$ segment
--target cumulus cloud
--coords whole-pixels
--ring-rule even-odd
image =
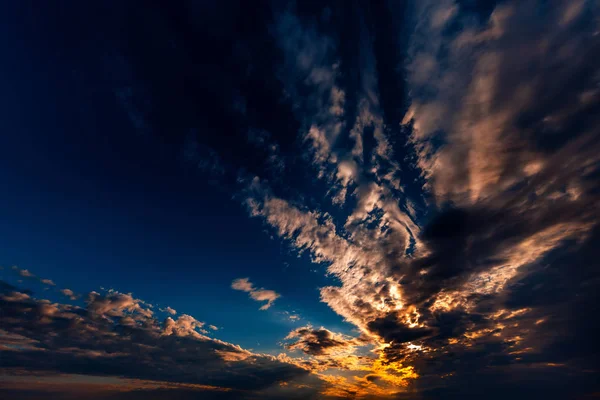
[[[92,291],[87,296],[86,302],[88,310],[93,314],[97,314],[99,316],[122,317],[127,315],[131,315],[142,318],[152,318],[153,312],[150,308],[146,307],[144,303],[138,299],[136,299],[130,294],[126,294],[113,291],[110,291],[104,295],[94,291]]]
[[[3,310],[0,343],[2,351],[2,367],[6,369],[25,369],[31,374],[57,373],[96,376],[117,376],[124,379],[138,379],[177,385],[209,385],[213,387],[249,391],[241,397],[260,396],[255,391],[265,390],[278,382],[298,380],[308,384],[306,370],[267,355],[253,353],[235,345],[205,336],[199,331],[206,324],[188,315],[182,315],[175,320],[169,317],[162,323],[155,319],[152,313],[142,306],[144,302],[129,295],[116,292],[99,293],[93,292],[88,295],[85,307],[50,302],[27,295],[23,290],[2,282],[0,286],[0,306]],[[310,382],[318,388],[319,380],[315,378]]]
[[[30,272],[30,271],[26,269],[22,269],[16,266],[14,266],[11,268],[15,271],[22,277],[32,278],[36,276]]]
[[[249,278],[239,278],[232,281],[231,287],[235,290],[243,291],[248,293],[251,298],[256,301],[266,301],[267,303],[260,307],[260,310],[265,310],[271,307],[274,301],[282,296],[274,291],[261,288],[262,289],[255,288],[253,284],[249,280]]]
[[[332,332],[322,327],[317,329],[309,325],[294,330],[287,335],[285,339],[291,341],[285,345],[288,350],[300,350],[307,354],[316,356],[327,355],[334,353],[351,353],[358,343],[355,339],[347,338],[340,334]]]
[[[199,338],[205,338],[198,331],[206,324],[197,320],[191,316],[184,313],[175,320],[169,317],[164,321],[163,330],[163,334],[167,335],[186,336],[190,335]]]
[[[171,315],[173,315],[177,314],[177,311],[174,309],[170,307],[167,307],[159,309],[160,311],[165,312]]]
[[[75,300],[79,297],[71,290],[66,288],[60,290],[60,293],[67,297],[71,300]]]

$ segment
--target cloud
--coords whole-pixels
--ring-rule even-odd
[[[335,163],[337,158],[333,149],[344,126],[344,115],[345,93],[338,84],[339,74],[339,58],[335,52],[337,46],[335,40],[320,30],[315,20],[299,18],[290,9],[277,14],[271,31],[284,55],[284,60],[279,72],[279,78],[284,85],[286,98],[291,102],[293,110],[302,126],[300,134],[304,144],[308,147],[307,152],[319,176],[326,177],[331,163]],[[299,95],[306,92],[306,96]]]
[[[193,336],[201,339],[205,337],[197,331],[206,324],[197,320],[189,315],[183,314],[176,319],[178,320],[173,320],[170,316],[165,320],[163,326],[163,335],[189,336]]]
[[[298,328],[290,332],[284,339],[292,341],[284,346],[290,350],[300,350],[307,354],[315,356],[328,355],[334,353],[346,353],[351,352],[359,343],[355,340],[347,338],[340,334],[335,333],[323,328],[316,329],[309,325]]]
[[[100,316],[121,317],[128,315],[132,315],[141,318],[151,318],[154,312],[149,308],[144,306],[143,302],[134,298],[131,294],[127,294],[111,291],[104,295],[94,291],[88,294],[86,301],[88,309],[92,314],[96,314]]]
[[[68,289],[62,289],[61,288],[60,293],[67,297],[69,297],[70,300],[76,300],[78,297],[72,290]]]
[[[174,309],[170,307],[165,307],[167,308],[163,308],[159,309],[160,311],[165,312],[171,315],[173,315],[177,314],[177,311]]]
[[[439,201],[450,200],[461,205],[488,199],[521,182],[532,182],[531,190],[548,195],[567,179],[580,175],[595,159],[594,154],[571,148],[577,142],[593,141],[594,132],[585,129],[594,125],[591,104],[580,101],[583,94],[597,91],[596,62],[586,55],[598,45],[592,34],[594,29],[592,20],[561,28],[559,21],[579,4],[567,1],[558,2],[557,7],[533,24],[526,23],[537,11],[537,1],[510,2],[497,6],[483,26],[468,24],[464,15],[466,28],[456,35],[444,36],[438,28],[428,28],[425,23],[422,34],[427,43],[414,42],[412,69],[417,74],[423,70],[423,58],[436,64],[427,80],[410,79],[414,93],[411,107],[405,119],[413,123],[413,140],[419,151],[419,164],[429,180],[429,187]],[[553,167],[565,159],[574,160],[564,172]],[[555,79],[575,77],[571,85],[554,85]],[[433,9],[457,8],[452,2],[444,2]],[[446,50],[447,58],[437,59],[435,53],[442,49]],[[569,183],[574,189],[582,184],[578,178]],[[433,90],[436,96],[419,96]],[[433,141],[444,142],[444,146],[435,146]],[[573,159],[570,151],[579,152]],[[553,181],[547,186],[550,173]]]
[[[0,306],[3,311],[0,347],[3,351],[2,368],[25,369],[33,374],[58,373],[146,380],[160,386],[160,382],[176,385],[209,385],[214,387],[251,391],[242,398],[254,398],[253,391],[260,391],[284,381],[303,380],[308,375],[304,369],[282,362],[271,356],[252,353],[238,346],[205,336],[199,331],[206,324],[188,315],[182,315],[176,320],[169,317],[162,323],[156,320],[151,312],[143,306],[144,302],[129,295],[116,292],[99,293],[93,292],[88,295],[85,307],[50,302],[32,297],[3,282],[0,298]],[[318,386],[318,379],[311,382]]]
[[[412,35],[405,67],[412,101],[399,132],[408,132],[429,200],[429,214],[417,222],[414,206],[403,193],[409,189],[398,180],[401,172],[385,129],[385,117],[377,100],[377,72],[370,63],[375,56],[367,41],[360,50],[365,53],[363,100],[354,130],[355,149],[359,148],[360,138],[371,129],[381,130],[370,161],[358,156],[364,151],[334,150],[326,130],[313,123],[307,133],[315,148],[312,163],[336,166],[318,170],[326,177],[330,170],[339,186],[333,196],[343,209],[332,214],[298,196],[290,200],[275,194],[267,179],[254,178],[244,191],[250,216],[262,218],[273,231],[301,252],[309,252],[313,262],[327,264],[327,272],[339,279],[339,284],[321,288],[321,299],[383,352],[376,358],[414,367],[421,377],[413,383],[430,395],[444,374],[455,374],[444,382],[454,385],[484,365],[493,365],[505,379],[512,363],[524,368],[550,369],[559,357],[555,346],[565,338],[555,331],[547,336],[547,349],[535,344],[535,337],[546,336],[540,322],[553,309],[526,301],[515,304],[513,297],[523,285],[531,290],[535,281],[542,287],[549,284],[548,270],[563,277],[569,273],[556,263],[561,254],[579,253],[595,236],[599,194],[598,62],[590,56],[599,45],[596,20],[585,17],[578,7],[593,7],[590,2],[576,7],[569,2],[557,2],[557,7],[539,16],[541,5],[534,1],[500,3],[486,14],[453,1],[415,3],[415,30]],[[573,352],[567,363],[577,370],[591,361],[576,358],[582,347],[570,343]],[[588,278],[593,277],[592,266],[582,263],[577,268]],[[562,333],[574,329],[565,318],[556,322]],[[449,354],[464,360],[464,368],[454,368]],[[298,349],[310,349],[309,342],[298,340]],[[597,279],[586,283],[582,275],[578,283],[596,286]],[[561,309],[571,302],[563,298]]]
[[[598,4],[592,1],[532,1],[473,2],[433,0],[324,11],[316,17],[303,7],[275,10],[269,32],[278,49],[277,85],[299,126],[296,139],[282,132],[282,142],[262,128],[242,126],[242,142],[251,145],[227,157],[227,161],[253,153],[263,167],[261,178],[241,167],[237,173],[240,197],[252,217],[262,219],[269,230],[325,267],[332,283],[320,289],[320,300],[356,329],[357,338],[307,326],[295,329],[284,339],[286,350],[301,352],[300,358],[260,355],[206,336],[206,324],[187,314],[158,323],[151,309],[130,294],[91,292],[84,308],[35,300],[31,293],[7,287],[1,298],[7,306],[10,332],[4,336],[10,365],[121,375],[131,378],[278,390],[310,376],[325,382],[320,396],[404,398],[505,398],[517,392],[530,397],[567,398],[597,392],[598,314],[599,176],[599,65]],[[189,160],[214,177],[221,178],[232,168],[214,148],[189,140]],[[230,285],[269,308],[280,295],[274,291],[255,287],[248,278],[239,278]],[[266,119],[254,114],[261,102],[248,102],[243,115],[249,121],[277,120],[271,108]],[[393,78],[407,82],[403,89],[383,97]],[[295,184],[306,170],[316,173],[317,180]],[[395,33],[400,50],[384,46]],[[286,159],[283,152],[286,145],[299,155]],[[397,66],[393,54],[407,55]],[[386,69],[407,75],[390,77]],[[294,166],[301,172],[287,175]]]
[[[248,199],[251,215],[264,217],[268,224],[274,227],[279,235],[291,241],[297,249],[310,251],[315,262],[329,262],[328,271],[342,279],[342,288],[328,287],[321,289],[322,299],[349,321],[360,327],[366,333],[370,333],[367,324],[371,319],[386,315],[388,311],[401,305],[399,285],[390,280],[381,282],[381,277],[391,273],[393,257],[402,257],[409,243],[405,223],[410,221],[395,209],[380,201],[378,196],[370,205],[357,204],[357,211],[350,216],[346,228],[351,234],[344,237],[338,235],[334,221],[330,215],[313,211],[305,210],[290,204],[282,199],[273,197],[266,191],[256,187],[254,196]],[[373,209],[378,204],[390,211],[389,215],[384,215],[372,229],[365,229],[365,224],[373,221],[363,221],[367,214],[362,211],[365,207]],[[260,182],[253,183],[260,188]]]
[[[13,266],[12,269],[18,273],[21,277],[26,277],[31,278],[36,276],[29,271],[30,270],[25,269],[21,269],[16,266]]]
[[[44,284],[51,286],[56,286],[56,285],[52,280],[48,279],[41,279],[41,282]]]
[[[33,399],[46,397],[50,394],[54,398],[64,399],[75,398],[98,399],[122,399],[126,398],[141,399],[163,399],[175,396],[184,399],[196,398],[200,396],[207,399],[228,399],[237,398],[244,393],[225,388],[216,387],[208,385],[186,384],[158,381],[151,381],[136,379],[109,378],[98,376],[85,376],[73,374],[63,374],[43,372],[31,372],[20,369],[7,368],[2,370],[4,379],[0,394],[7,398]]]
[[[255,288],[248,278],[238,278],[232,282],[231,286],[234,290],[238,290],[248,292],[251,298],[256,301],[266,301],[267,303],[260,307],[260,310],[265,310],[271,307],[274,301],[280,297],[281,295],[272,290],[263,289],[259,289]]]
[[[249,278],[239,278],[235,280],[234,280],[231,285],[232,289],[246,292],[250,292],[255,289],[254,288],[253,284],[249,281]]]

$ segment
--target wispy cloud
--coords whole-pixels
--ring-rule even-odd
[[[163,312],[165,312],[171,315],[173,315],[177,314],[177,311],[174,309],[170,307],[166,307],[164,308],[160,308],[159,310]]]
[[[249,278],[239,278],[234,280],[231,285],[232,289],[247,292],[252,299],[256,301],[266,301],[267,303],[260,307],[260,310],[265,310],[271,307],[274,301],[280,297],[281,295],[272,290],[269,290],[261,288],[259,289],[254,287],[254,286],[249,280]]]

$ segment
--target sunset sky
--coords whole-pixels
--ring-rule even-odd
[[[215,400],[354,399],[449,400],[478,399],[591,399],[600,397],[600,44],[600,0],[216,1],[27,1],[4,2],[0,7],[1,88],[0,133],[0,399],[200,399]]]

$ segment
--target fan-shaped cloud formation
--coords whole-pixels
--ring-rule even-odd
[[[0,348],[6,369],[119,377],[141,387],[156,381],[170,390],[174,384],[206,386],[202,395],[254,398],[460,399],[467,398],[505,399],[516,395],[545,398],[585,398],[598,392],[598,319],[600,216],[600,4],[594,0],[453,1],[417,1],[324,6],[305,3],[273,5],[257,38],[235,38],[234,56],[224,64],[235,74],[224,78],[212,68],[200,85],[214,104],[228,103],[225,111],[172,125],[167,111],[155,106],[156,119],[170,129],[185,126],[185,140],[181,140],[185,159],[218,188],[232,195],[267,232],[327,271],[317,291],[320,301],[334,313],[336,324],[313,328],[310,313],[299,307],[305,326],[293,325],[299,315],[280,311],[277,323],[287,324],[276,353],[260,354],[208,336],[226,331],[168,307],[159,310],[170,315],[162,322],[150,306],[129,294],[112,291],[88,293],[84,305],[53,303],[6,284],[1,287],[2,329]],[[267,311],[291,286],[257,287],[248,277],[232,280],[230,288],[246,293]],[[215,128],[219,135],[189,129],[188,122]],[[38,281],[27,269],[12,269],[28,282]],[[177,103],[177,109],[197,111],[197,104]],[[74,302],[76,294],[65,288],[60,292]]]

